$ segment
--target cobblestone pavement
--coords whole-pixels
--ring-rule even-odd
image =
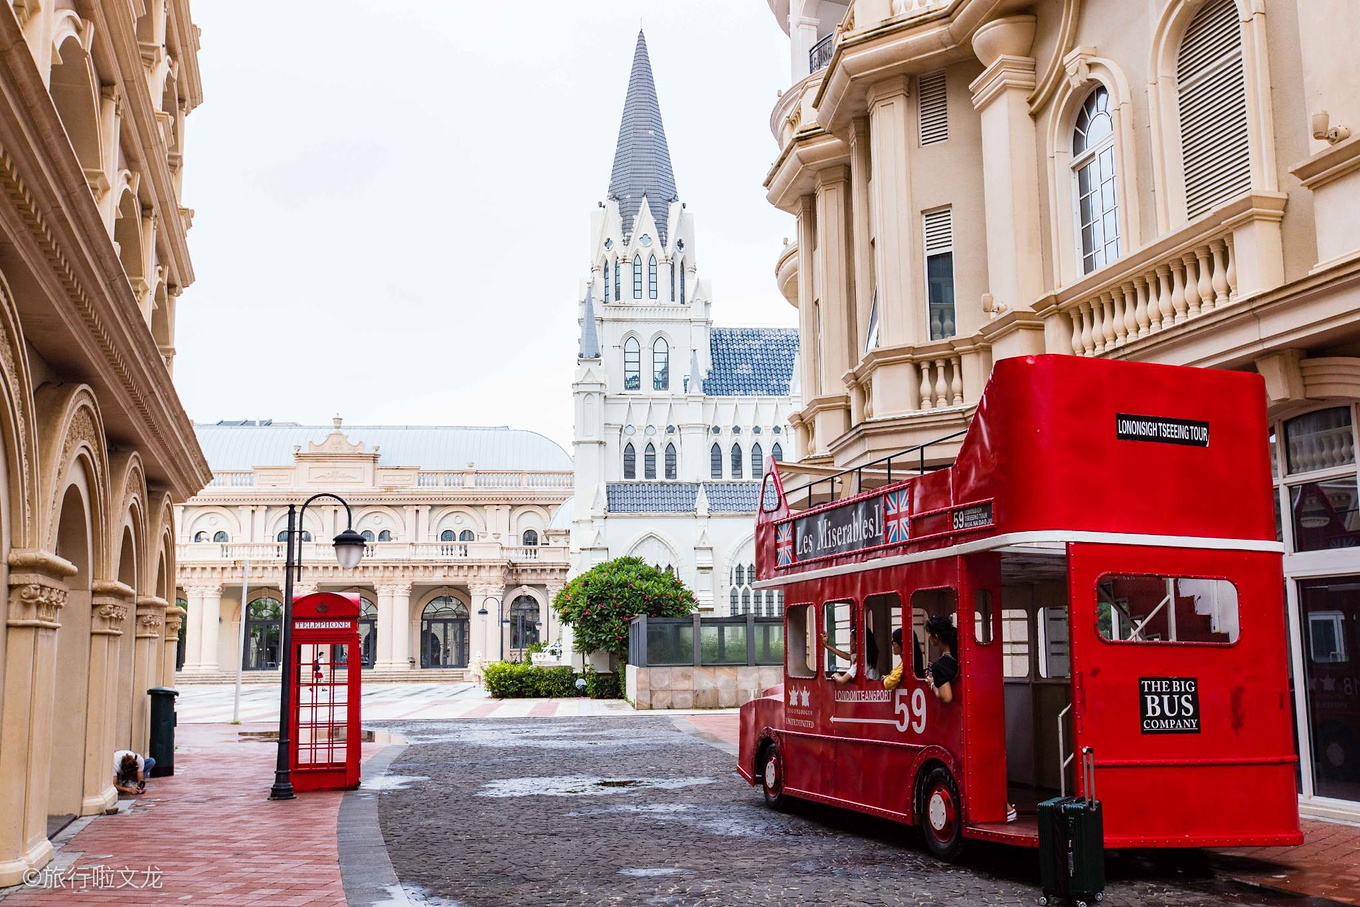
[[[759,791],[735,775],[733,756],[698,737],[685,718],[595,718],[437,722],[388,725],[412,744],[390,768],[379,799],[380,823],[397,876],[406,890],[432,904],[486,907],[497,905],[782,905],[1035,905],[1038,892],[1034,852],[972,842],[962,866],[945,866],[924,855],[909,829],[855,813],[804,803],[785,815],[765,808]],[[1195,857],[1172,860],[1128,856],[1110,860],[1106,905],[1328,904],[1257,890],[1212,877]]]

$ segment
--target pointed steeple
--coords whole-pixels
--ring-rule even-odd
[[[669,203],[677,198],[677,191],[644,34],[640,29],[638,36],[618,138],[607,198],[618,200],[625,237],[631,237],[634,222],[644,195],[648,198],[662,244],[666,242]]]
[[[579,347],[578,360],[600,360],[600,349],[593,305],[593,288],[588,285]]]
[[[702,375],[697,356],[697,350],[691,350],[691,359],[688,378],[686,383],[687,387],[687,393],[694,394],[702,393]]]

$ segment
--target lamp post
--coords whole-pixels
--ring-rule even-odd
[[[319,498],[331,498],[346,508],[347,528],[333,539],[336,559],[342,568],[349,570],[357,566],[363,556],[366,544],[364,538],[352,529],[352,512],[348,503],[335,494],[322,492],[307,499],[301,506],[289,503],[285,571],[284,609],[281,642],[283,650],[279,724],[275,779],[269,795],[270,800],[289,800],[295,798],[290,769],[291,756],[289,739],[293,661],[291,638],[291,620],[295,575],[301,575],[301,533],[296,529],[308,506]]]

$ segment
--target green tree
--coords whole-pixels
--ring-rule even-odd
[[[628,624],[632,617],[642,613],[652,617],[681,617],[690,615],[698,606],[691,590],[672,574],[650,565],[635,557],[622,557],[598,565],[573,579],[554,597],[553,606],[563,622],[572,627],[577,647],[583,652],[606,651],[626,661],[628,648]]]

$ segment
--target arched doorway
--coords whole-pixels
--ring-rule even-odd
[[[177,594],[175,602],[176,606],[185,611],[178,633],[175,667],[176,671],[182,670],[185,663],[188,616],[187,618],[188,604],[187,598],[182,595]]]
[[[538,600],[526,594],[515,598],[510,607],[508,617],[510,628],[510,647],[514,652],[516,658],[523,659],[523,651],[540,640],[539,625],[540,610]]]
[[[55,694],[49,694],[51,746],[47,809],[49,834],[53,834],[82,812],[87,734],[91,633],[90,577],[93,554],[87,488],[83,481],[68,487],[63,499],[58,528],[56,554],[77,566],[77,573],[66,580],[68,595],[61,613],[55,653]]]
[[[280,653],[282,602],[272,597],[264,596],[252,600],[246,609],[245,646],[243,654],[243,670],[273,670],[278,668]]]
[[[377,622],[377,605],[366,596],[361,596],[361,609],[359,622],[360,648],[362,659],[362,668],[368,669],[373,667],[376,658]]]
[[[465,668],[469,662],[469,627],[467,606],[451,596],[440,596],[430,601],[423,610],[420,636],[421,668]]]

